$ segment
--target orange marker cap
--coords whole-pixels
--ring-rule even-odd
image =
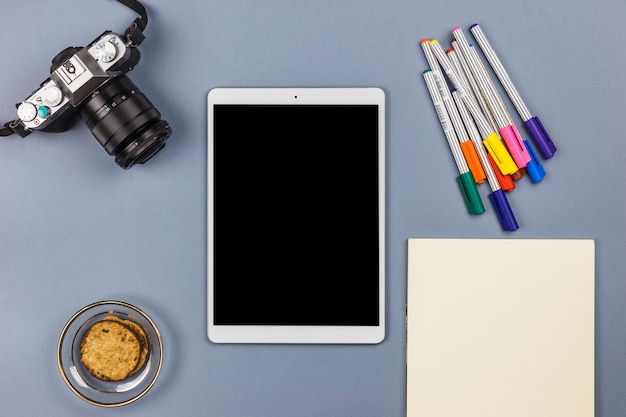
[[[461,142],[460,145],[463,154],[476,184],[479,184],[485,181],[486,175],[477,153],[476,149],[472,141],[468,140],[467,141]]]

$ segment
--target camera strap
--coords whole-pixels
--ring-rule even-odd
[[[147,25],[148,21],[148,17],[144,6],[136,0],[116,0],[120,3],[128,7],[141,16],[133,21],[124,34],[125,36],[132,46],[136,46],[142,43],[145,38],[143,31]]]
[[[11,135],[16,132],[17,126],[18,128],[19,119],[9,122],[5,123],[3,127],[1,128],[0,129],[0,137],[3,137]]]
[[[145,38],[144,31],[148,22],[148,16],[145,8],[138,0],[116,0],[120,3],[128,7],[141,16],[135,19],[125,31],[124,36],[128,41],[130,46],[137,46],[142,43]],[[0,129],[0,137],[5,137],[16,133],[23,138],[32,132],[23,128],[19,119],[18,119],[5,123]]]
[[[23,138],[33,132],[25,128],[22,123],[20,119],[16,119],[6,123],[0,128],[0,137],[4,137],[9,136],[16,133]]]

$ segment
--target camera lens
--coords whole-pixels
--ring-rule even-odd
[[[106,151],[115,158],[115,162],[124,169],[129,169],[135,164],[143,164],[163,148],[165,142],[171,135],[172,131],[168,123],[161,119],[161,115],[147,98],[126,75],[120,75],[111,79],[92,94],[81,106],[79,110],[80,117]]]

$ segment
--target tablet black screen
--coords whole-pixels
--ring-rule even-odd
[[[214,148],[214,242],[209,249],[214,251],[214,286],[214,314],[216,325],[335,325],[372,326],[379,324],[379,236],[378,107],[371,105],[216,105],[214,109]]]

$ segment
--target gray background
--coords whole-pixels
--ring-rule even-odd
[[[130,76],[172,125],[175,133],[164,150],[147,164],[123,172],[80,122],[65,134],[35,133],[25,139],[11,137],[0,140],[0,413],[5,416],[60,415],[105,415],[162,416],[176,414],[212,416],[401,416],[405,414],[405,359],[406,245],[408,237],[589,238],[597,241],[596,416],[626,415],[626,325],[625,241],[624,118],[626,111],[623,79],[626,6],[623,0],[587,1],[421,1],[150,0],[146,41],[141,46],[142,60]],[[387,336],[383,344],[366,346],[214,345],[206,338],[206,94],[216,86],[377,86],[385,90],[387,99]],[[482,217],[467,215],[454,181],[456,170],[420,74],[427,66],[418,41],[428,36],[448,45],[452,28],[480,22],[533,113],[540,116],[559,149],[554,158],[543,162],[548,174],[540,185],[523,178],[508,197],[521,228],[513,233],[502,232],[490,206]],[[58,335],[67,320],[78,308],[102,299],[119,299],[143,307],[160,326],[165,342],[165,365],[156,386],[140,401],[114,411],[90,406],[71,393],[59,376],[55,358]],[[0,19],[1,66],[0,115],[4,122],[15,118],[13,104],[23,99],[46,78],[51,58],[68,45],[85,45],[107,29],[122,32],[136,15],[115,1],[57,0],[53,2],[4,2]],[[532,269],[533,253],[512,255],[513,267]],[[480,186],[485,203],[488,188]]]

